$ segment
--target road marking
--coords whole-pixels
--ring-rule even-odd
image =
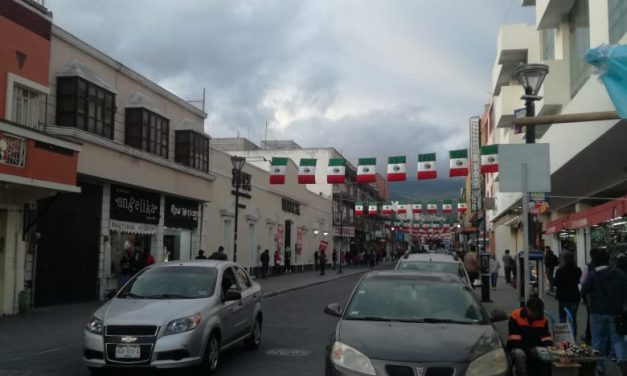
[[[273,349],[266,351],[266,355],[276,356],[293,357],[300,357],[307,356],[311,354],[311,351],[302,349],[290,349],[285,348],[281,349]]]
[[[80,341],[79,343],[75,343],[61,346],[54,348],[41,351],[25,355],[12,358],[4,359],[0,359],[0,362],[8,362],[17,361],[46,354],[63,350],[72,347],[81,345]]]

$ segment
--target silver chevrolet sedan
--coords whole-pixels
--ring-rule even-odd
[[[84,363],[94,373],[108,367],[135,367],[172,368],[198,366],[203,373],[212,373],[218,368],[220,352],[242,342],[249,349],[254,350],[260,345],[262,324],[261,287],[237,264],[225,261],[200,260],[185,262],[175,262],[153,265],[140,272],[92,315],[84,330]]]

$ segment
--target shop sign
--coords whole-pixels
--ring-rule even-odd
[[[347,237],[351,238],[355,236],[355,228],[351,226],[334,226],[333,229],[333,236],[336,237]]]
[[[321,240],[319,244],[319,251],[326,251],[328,247],[328,241],[324,240]]]
[[[123,233],[142,234],[156,234],[156,230],[157,226],[153,224],[139,223],[122,221],[111,219],[110,222],[110,231],[115,232]]]
[[[282,210],[293,214],[300,215],[300,203],[290,200],[286,198],[282,198]]]
[[[110,206],[111,214],[111,219],[133,222],[155,224],[159,224],[160,206],[160,194],[121,186],[111,185]]]
[[[198,201],[190,200],[169,196],[165,196],[165,210],[164,225],[168,227],[195,229],[198,225],[199,218]]]

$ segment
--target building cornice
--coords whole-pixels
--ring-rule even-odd
[[[79,152],[82,150],[81,144],[76,142],[55,137],[42,132],[37,129],[24,126],[2,119],[0,119],[0,130],[22,137],[50,144],[74,151]]]

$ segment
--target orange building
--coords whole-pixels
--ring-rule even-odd
[[[0,192],[0,315],[15,314],[29,308],[32,299],[30,293],[34,278],[33,268],[39,235],[35,232],[38,214],[37,200],[50,197],[60,192],[80,192],[80,188],[76,186],[79,144],[44,133],[47,98],[49,91],[48,82],[51,42],[51,14],[39,3],[33,0],[3,0],[0,4],[0,182],[2,188]]]

